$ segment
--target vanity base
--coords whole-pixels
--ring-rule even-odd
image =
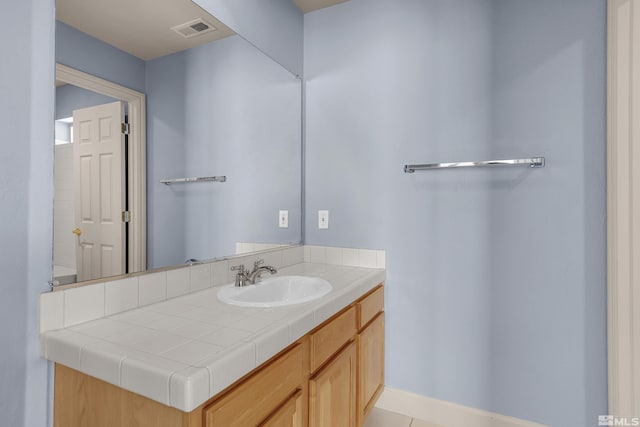
[[[54,411],[54,427],[109,427],[126,426],[149,427],[247,427],[255,426],[307,427],[361,426],[383,388],[384,368],[384,332],[383,287],[379,285],[293,344],[219,394],[189,413],[165,405],[59,364],[55,364]]]

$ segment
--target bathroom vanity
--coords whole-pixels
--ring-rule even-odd
[[[315,301],[295,306],[261,309],[229,306],[212,298],[220,290],[216,287],[117,315],[42,334],[44,356],[55,362],[54,427],[119,425],[200,427],[229,426],[361,426],[383,388],[384,368],[384,270],[302,263],[281,269],[282,274],[291,273],[327,278],[333,286],[332,292]],[[209,336],[207,343],[214,344],[218,335],[220,351],[198,362],[188,363],[190,355],[179,355],[158,346],[159,355],[151,355],[138,350],[123,354],[124,345],[114,343],[109,337],[99,338],[106,330],[117,331],[110,322],[125,323],[127,319],[156,318],[149,313],[165,314],[157,323],[174,317],[180,325],[199,316],[205,326],[211,326],[213,317],[206,319],[203,305],[212,304],[219,315],[229,319],[228,324]],[[236,328],[246,328],[242,338],[223,349],[225,342]],[[190,325],[192,336],[198,328],[196,321]],[[179,307],[185,310],[189,305],[193,309],[177,313]],[[252,327],[257,330],[252,335],[246,332]],[[159,343],[167,338],[158,334]],[[188,343],[176,348],[190,348]]]

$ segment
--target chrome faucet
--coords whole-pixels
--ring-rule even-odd
[[[238,271],[235,278],[235,286],[238,287],[242,287],[246,286],[249,273],[249,272],[245,270],[245,266],[243,265],[236,265],[238,266],[233,266],[229,269],[232,271]]]
[[[250,272],[246,270],[244,265],[239,265],[231,267],[231,271],[238,271],[235,278],[235,286],[240,287],[246,286],[248,284],[255,284],[256,282],[260,282],[262,273],[266,271],[272,274],[276,274],[277,270],[273,267],[269,266],[261,266],[264,262],[264,260],[259,260],[254,262],[254,269]]]
[[[258,260],[254,262],[254,268],[252,272],[248,275],[247,281],[251,284],[255,284],[256,282],[260,282],[262,273],[266,271],[273,275],[277,273],[277,271],[274,267],[270,266],[259,266],[264,263],[264,260]]]

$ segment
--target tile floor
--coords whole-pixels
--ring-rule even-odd
[[[384,410],[378,408],[374,408],[364,424],[364,427],[444,427],[417,419],[401,414]]]

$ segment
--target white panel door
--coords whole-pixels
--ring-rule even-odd
[[[123,274],[125,273],[125,225],[122,221],[122,213],[125,209],[124,172],[124,135],[121,131],[121,125],[124,121],[124,104],[119,101],[114,103],[73,111],[74,130],[74,204],[76,225],[79,230],[76,251],[78,281]]]

